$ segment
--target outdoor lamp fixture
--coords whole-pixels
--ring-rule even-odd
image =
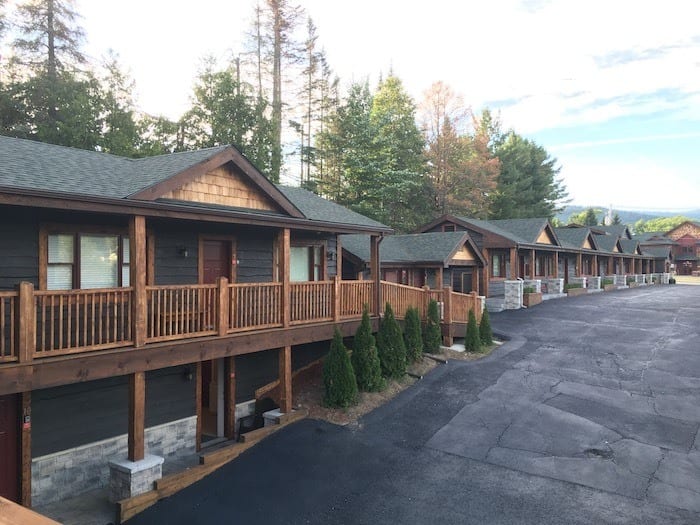
[[[178,252],[181,257],[183,258],[187,258],[189,255],[188,249],[186,246],[182,246],[178,248]]]
[[[327,260],[330,261],[334,261],[336,258],[336,252],[328,251],[327,254]]]
[[[191,382],[193,379],[193,371],[191,366],[185,366],[183,375],[183,379],[188,382]]]

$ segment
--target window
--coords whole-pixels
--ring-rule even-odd
[[[47,254],[46,285],[48,290],[75,289],[115,288],[129,285],[129,237],[115,234],[71,233],[52,233],[47,236]]]
[[[290,251],[290,280],[298,282],[301,281],[321,281],[324,277],[324,269],[323,265],[324,259],[324,250],[322,245],[312,245],[310,246],[291,246]]]
[[[505,277],[505,259],[504,255],[500,254],[492,254],[492,277]]]
[[[456,227],[455,224],[446,224],[444,225],[443,226],[443,232],[454,232],[456,231]]]

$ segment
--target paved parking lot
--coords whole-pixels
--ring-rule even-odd
[[[453,362],[440,367],[410,389],[348,429],[308,419],[275,434],[231,464],[130,521],[133,525],[158,523],[385,524],[464,523],[583,524],[700,523],[700,288],[680,285],[637,289],[546,302],[532,309],[492,315],[494,330],[512,338],[492,355],[477,362]]]

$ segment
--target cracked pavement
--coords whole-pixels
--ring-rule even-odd
[[[475,362],[454,361],[440,366],[412,387],[349,428],[307,419],[278,432],[215,473],[134,518],[128,523],[246,523],[527,524],[700,524],[700,287],[675,285],[643,288],[549,301],[529,310],[503,312],[491,316],[494,331],[512,338],[491,355]]]

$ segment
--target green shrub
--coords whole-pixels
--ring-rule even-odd
[[[493,334],[490,322],[489,314],[487,309],[484,309],[481,320],[479,326],[479,332],[482,345],[487,347],[493,344]]]
[[[437,301],[431,299],[428,306],[426,325],[423,335],[424,339],[424,351],[428,353],[435,353],[439,351],[442,341],[440,318]]]
[[[380,322],[380,326],[377,338],[377,346],[383,377],[399,379],[406,373],[406,350],[402,333],[399,325],[395,318],[391,305],[386,303],[384,317]]]
[[[565,285],[565,290],[582,288],[582,284],[580,283],[569,283]]]
[[[374,336],[372,335],[369,314],[366,306],[363,312],[362,321],[355,334],[353,342],[353,351],[351,360],[357,382],[357,386],[360,391],[370,392],[383,390],[384,382],[381,375],[381,367],[379,359]]]
[[[610,285],[614,284],[614,280],[610,278],[603,278],[602,281],[601,286]]]
[[[355,403],[357,399],[357,385],[355,376],[347,350],[343,343],[342,337],[337,327],[331,344],[329,353],[326,357],[323,369],[323,378],[325,390],[324,404],[330,407],[346,407]]]
[[[481,349],[481,342],[479,330],[473,310],[470,310],[469,313],[467,326],[465,340],[465,350],[471,352],[479,352]]]
[[[632,283],[636,282],[636,281],[635,277],[629,276],[626,279],[626,281],[628,285]]]
[[[415,362],[419,360],[423,352],[423,342],[420,315],[418,309],[414,307],[409,307],[405,314],[404,338],[407,358],[407,362]]]
[[[529,286],[525,286],[523,289],[523,293],[525,294],[529,294],[537,292],[536,291],[535,287]]]

